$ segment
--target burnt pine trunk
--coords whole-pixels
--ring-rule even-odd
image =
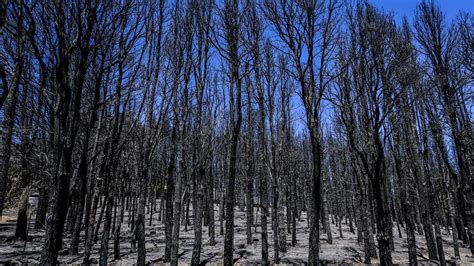
[[[260,190],[261,212],[260,218],[261,228],[261,234],[262,248],[261,252],[262,256],[262,262],[261,260],[262,265],[268,265],[269,263],[268,256],[269,258],[268,249],[268,232],[267,227],[268,207],[267,180],[267,176],[261,168],[260,173]]]
[[[208,186],[209,214],[209,223],[208,227],[209,239],[209,245],[212,246],[216,245],[215,234],[215,227],[214,206],[214,177],[212,167],[212,160],[211,158],[211,162],[209,165],[209,173]],[[211,157],[212,159],[212,154]]]
[[[142,165],[143,169],[141,171],[141,179],[139,182],[138,208],[137,215],[135,233],[138,244],[137,257],[137,265],[141,266],[145,265],[146,256],[145,237],[145,213],[147,193],[146,194],[147,189],[146,186],[149,180],[148,175],[148,165]],[[144,154],[148,155],[148,151]],[[148,160],[145,157],[144,160]]]
[[[403,121],[397,121],[392,112],[390,115],[390,122],[394,128],[392,149],[393,153],[395,171],[398,180],[399,194],[402,209],[403,209],[402,215],[405,222],[407,239],[409,261],[410,265],[417,265],[417,256],[415,232],[416,228],[415,221],[414,193],[415,191],[412,185],[415,181],[411,179],[410,170],[406,170],[408,166],[406,163],[406,158],[408,158],[408,154],[404,147],[408,147],[407,138],[407,134],[412,131],[408,129],[410,121],[402,112]],[[403,131],[405,131],[405,135],[403,135]]]
[[[396,172],[398,177],[400,190],[400,197],[402,208],[404,209],[403,213],[403,217],[405,221],[407,238],[409,261],[410,265],[417,265],[417,257],[416,244],[415,233],[414,210],[412,198],[411,194],[413,190],[409,184],[413,182],[411,180],[407,180],[407,174],[404,170],[405,166],[399,158],[398,155],[394,155]],[[395,142],[394,145],[398,145],[400,143]]]
[[[377,149],[376,152],[376,158],[373,175],[371,175],[371,183],[375,201],[376,203],[376,209],[375,214],[377,226],[377,240],[379,245],[380,261],[381,265],[392,265],[391,248],[391,238],[392,224],[387,200],[386,183],[385,177],[383,173],[384,162],[383,148],[377,133],[375,136],[375,145]]]
[[[121,201],[120,212],[115,229],[114,236],[114,259],[116,260],[120,259],[120,240],[121,224],[122,226],[125,210],[125,195],[122,194],[121,197],[122,197]],[[124,190],[123,188],[122,191]]]
[[[253,195],[254,175],[253,148],[254,150],[253,141],[253,133],[254,129],[253,124],[253,115],[252,117],[253,109],[249,103],[247,113],[247,124],[246,149],[246,154],[247,158],[246,165],[245,191],[246,213],[246,244],[253,244],[252,232],[254,208]],[[251,100],[251,92],[248,83],[247,90],[247,100],[250,104]]]
[[[175,177],[175,185],[174,192],[175,190],[173,201],[173,210],[174,210],[172,218],[173,220],[173,227],[171,243],[171,255],[170,259],[171,265],[178,265],[178,260],[179,238],[181,213],[182,209],[181,203],[182,191],[182,179],[181,175],[183,174],[181,170]]]
[[[205,147],[205,140],[203,120],[203,111],[204,105],[203,100],[206,87],[208,60],[210,23],[211,15],[210,7],[207,2],[203,2],[203,6],[197,6],[205,11],[197,11],[196,19],[199,24],[197,31],[198,59],[197,63],[200,67],[194,70],[197,83],[197,105],[196,125],[194,133],[195,135],[193,159],[197,164],[197,174],[193,174],[194,185],[193,198],[194,228],[195,236],[191,264],[197,266],[200,262],[200,256],[202,248],[202,228],[203,216],[206,216],[204,209],[206,202],[206,197],[205,193],[209,178],[206,178],[206,165],[207,157],[199,153],[200,149],[210,153]],[[213,209],[213,202],[207,207]],[[207,175],[212,176],[211,171]],[[211,195],[212,198],[212,190]]]
[[[320,234],[319,230],[321,198],[321,167],[322,149],[321,145],[319,141],[319,130],[318,123],[314,121],[311,121],[310,134],[312,154],[312,171],[311,175],[312,179],[312,191],[310,196],[311,198],[311,210],[310,215],[311,219],[310,223],[309,246],[309,265],[317,265],[319,262],[319,242]]]
[[[173,201],[174,193],[175,165],[175,156],[177,132],[177,125],[174,125],[172,130],[171,137],[171,144],[170,161],[167,168],[167,176],[166,183],[165,202],[166,200],[165,209],[165,249],[164,262],[169,262],[171,258],[172,233],[173,227]]]
[[[103,227],[101,243],[99,252],[100,256],[99,265],[103,266],[108,264],[109,246],[110,230],[112,219],[112,213],[114,200],[114,196],[112,192],[113,191],[106,191],[104,205],[105,203],[105,218]],[[111,184],[107,184],[106,187],[107,187]]]
[[[29,199],[31,176],[31,169],[29,163],[31,161],[30,154],[31,150],[30,141],[30,136],[28,130],[31,127],[29,115],[28,114],[26,108],[21,108],[21,120],[22,126],[21,137],[20,154],[21,158],[20,163],[22,169],[20,173],[20,182],[19,186],[23,191],[20,197],[20,203],[18,208],[17,221],[15,233],[15,238],[19,238],[27,242],[28,216]],[[22,106],[25,107],[26,103],[29,98],[28,90],[23,90],[22,96],[23,102]],[[33,136],[31,142],[34,143],[35,141],[35,136]]]
[[[474,179],[471,172],[473,163],[472,151],[473,145],[469,139],[472,138],[472,122],[467,119],[463,119],[458,110],[465,109],[464,103],[460,101],[457,91],[461,91],[452,84],[458,82],[451,68],[458,66],[453,63],[456,61],[454,53],[444,52],[455,45],[454,40],[456,40],[454,33],[449,31],[446,27],[444,14],[433,1],[422,1],[417,8],[417,16],[414,24],[417,35],[417,40],[424,51],[433,69],[431,77],[435,81],[438,88],[439,95],[443,102],[443,110],[448,122],[454,144],[456,160],[459,171],[461,194],[460,200],[461,205],[465,206],[464,212],[469,238],[469,245],[472,256],[474,254]],[[448,34],[444,34],[447,30]]]
[[[260,163],[259,175],[260,179],[260,191],[261,213],[261,222],[262,260],[261,264],[265,265],[269,264],[268,253],[268,241],[267,218],[269,213],[268,190],[267,191],[268,183],[268,179],[272,179],[272,175],[270,167],[270,163],[267,148],[265,129],[265,97],[260,75],[260,51],[259,40],[256,38],[254,45],[254,66],[256,83],[258,95],[258,108],[259,113],[258,128]],[[258,32],[254,35],[258,36],[259,28],[256,26],[253,30]]]
[[[97,113],[99,107],[100,95],[100,91],[102,84],[102,79],[104,72],[105,58],[100,64],[99,71],[94,89],[93,105],[91,109],[88,124],[85,133],[78,171],[79,187],[79,195],[77,207],[77,214],[74,222],[71,243],[71,254],[76,255],[78,254],[79,241],[83,218],[87,191],[88,179],[88,174],[89,144],[93,129],[98,118]]]
[[[55,68],[56,74],[55,82],[58,99],[58,105],[55,109],[55,130],[54,134],[57,141],[55,149],[57,153],[56,172],[53,177],[51,188],[50,201],[50,208],[47,219],[47,226],[45,242],[41,258],[41,264],[51,264],[56,263],[57,253],[62,247],[62,235],[69,205],[69,186],[73,168],[72,165],[72,160],[76,137],[79,130],[80,110],[82,99],[82,95],[89,58],[90,46],[90,40],[95,21],[94,17],[98,6],[91,5],[87,6],[87,16],[84,24],[80,23],[81,32],[80,41],[78,45],[78,58],[76,64],[76,71],[73,78],[72,87],[68,76],[71,65],[70,59],[71,51],[68,46],[69,42],[65,27],[66,12],[75,12],[64,7],[62,3],[55,3],[56,21],[59,26],[55,28],[58,39],[58,60]]]
[[[2,79],[5,100],[4,119],[0,129],[0,204],[0,220],[2,215],[5,200],[4,197],[10,165],[11,148],[14,124],[17,106],[20,82],[23,70],[23,29],[22,31],[23,26],[17,26],[19,27],[15,41],[16,46],[15,63],[13,75],[11,79],[11,86],[8,85],[6,75],[3,81]],[[19,11],[16,24],[21,25],[23,20],[23,13]]]
[[[195,237],[194,241],[192,257],[191,261],[191,265],[199,265],[200,261],[200,257],[202,246],[202,224],[203,216],[204,192],[205,172],[204,165],[201,165],[198,170],[197,183],[195,189],[196,191],[193,209],[194,217],[194,227]]]
[[[238,122],[232,131],[231,144],[229,152],[229,174],[227,182],[227,186],[225,200],[225,226],[224,249],[224,265],[228,266],[233,265],[233,255],[234,223],[234,213],[235,191],[236,162],[237,158],[236,159],[238,137],[240,130],[240,123],[238,118]]]
[[[240,17],[239,6],[239,2],[235,0],[227,0],[225,3],[225,14],[223,18],[227,34],[225,40],[228,45],[228,66],[230,73],[229,87],[230,113],[230,145],[228,157],[228,169],[225,200],[225,225],[224,248],[224,265],[229,266],[233,265],[234,220],[235,186],[238,143],[242,120],[242,103],[241,86],[242,78],[239,69],[240,64],[239,45],[240,38],[239,33],[240,21],[237,19]]]

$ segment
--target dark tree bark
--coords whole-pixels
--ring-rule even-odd
[[[466,140],[472,137],[472,125],[471,121],[465,119],[459,114],[458,110],[463,110],[465,102],[459,101],[458,89],[454,85],[457,81],[455,76],[451,74],[451,68],[459,68],[454,64],[454,49],[450,48],[455,46],[456,39],[453,32],[448,31],[445,27],[445,19],[443,14],[433,1],[423,1],[418,5],[415,22],[416,38],[425,53],[430,64],[430,75],[434,80],[434,84],[438,90],[439,96],[443,103],[442,107],[445,115],[448,121],[456,153],[456,159],[459,176],[462,196],[460,198],[461,204],[466,206],[464,215],[468,229],[470,250],[472,255],[474,255],[474,179],[472,173],[473,158],[472,154],[473,146],[472,142]]]
[[[106,265],[132,252],[138,265],[157,262],[198,265],[217,261],[220,254],[207,254],[211,245],[223,244],[223,265],[253,260],[242,245],[261,247],[261,264],[283,262],[284,254],[298,246],[297,236],[307,237],[307,265],[320,265],[320,238],[339,244],[352,239],[364,250],[353,260],[369,263],[378,257],[381,265],[392,265],[392,253],[405,246],[406,263],[417,266],[419,251],[437,263],[464,262],[460,240],[474,252],[474,219],[472,115],[469,111],[473,73],[470,43],[474,18],[469,12],[461,12],[448,26],[441,9],[430,0],[419,2],[412,27],[405,18],[400,25],[394,15],[365,2],[276,0],[248,1],[229,0],[151,1],[43,3],[0,0],[0,213],[4,204],[17,207],[17,228],[7,240],[23,239],[27,249],[29,219],[35,216],[35,229],[46,230],[39,263],[47,265],[67,262],[68,256],[82,254],[83,263]],[[164,230],[164,257],[149,262],[150,243],[162,226]],[[37,193],[40,197],[36,210],[28,206]],[[191,242],[182,236],[182,230],[193,235]],[[221,237],[216,237],[216,217]],[[301,129],[301,114],[307,127]],[[420,248],[420,236],[426,240]]]
[[[240,35],[241,13],[239,2],[235,0],[224,1],[220,16],[220,22],[223,24],[220,30],[224,32],[224,41],[228,47],[217,50],[221,53],[225,55],[227,59],[229,82],[229,110],[230,116],[229,127],[230,135],[228,155],[228,166],[226,182],[225,199],[225,226],[224,249],[224,265],[228,266],[233,264],[234,221],[235,186],[238,143],[242,121],[242,74],[240,68],[242,56],[239,47],[242,40]]]
[[[14,40],[16,50],[14,55],[12,55],[14,62],[14,67],[12,75],[9,80],[5,73],[4,62],[0,62],[0,76],[2,83],[2,93],[1,106],[5,101],[4,118],[1,128],[0,138],[0,220],[2,215],[5,200],[4,196],[10,167],[10,162],[13,131],[15,120],[20,84],[23,70],[24,56],[23,52],[24,38],[23,19],[24,21],[24,6],[20,2],[12,6],[13,9],[12,13],[16,13],[13,18],[9,18],[15,23],[17,30]],[[5,21],[6,13],[6,2],[2,6],[0,14],[2,18],[0,23],[2,27]]]

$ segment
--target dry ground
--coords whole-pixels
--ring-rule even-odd
[[[10,209],[4,211],[4,215],[0,223],[0,263],[16,262],[23,263],[38,263],[44,238],[44,230],[35,230],[31,223],[29,230],[29,239],[27,243],[20,241],[4,242],[7,238],[14,234],[16,210]],[[356,242],[356,234],[350,233],[347,224],[342,224],[343,238],[340,238],[338,229],[335,224],[331,224],[333,235],[333,244],[326,244],[326,234],[322,234],[320,257],[322,261],[329,264],[338,263],[358,263],[364,258],[363,245]],[[256,231],[253,235],[253,244],[247,246],[245,232],[245,213],[236,207],[235,218],[234,260],[239,264],[259,263],[261,256],[260,225],[256,226]],[[307,260],[308,240],[308,232],[305,212],[302,219],[298,221],[297,232],[298,244],[294,247],[289,246],[291,234],[287,234],[288,248],[287,253],[280,253],[282,264],[305,264]],[[158,215],[154,215],[153,227],[146,227],[147,262],[151,264],[161,264],[165,248],[164,225],[157,220]],[[208,237],[207,227],[203,227],[203,246],[201,258],[203,264],[220,264],[223,260],[223,236],[219,235],[218,206],[215,206],[216,222],[216,245],[211,247],[208,243]],[[131,252],[131,233],[128,224],[128,213],[122,226],[121,260],[117,261],[110,260],[111,264],[124,265],[135,263],[137,254]],[[194,232],[191,224],[186,232],[182,225],[180,236],[179,262],[183,264],[189,263],[191,259]],[[444,245],[447,260],[463,264],[474,264],[474,258],[470,256],[469,250],[464,246],[460,247],[461,256],[460,260],[453,260],[452,237],[445,232]],[[392,254],[394,263],[403,264],[408,262],[406,239],[398,237],[398,232],[394,226],[394,236],[395,250]],[[80,264],[82,260],[82,253],[76,256],[68,255],[67,251],[70,241],[70,236],[66,235],[64,239],[66,249],[60,252],[59,260],[64,263],[71,264]],[[417,235],[417,245],[419,249],[419,262],[425,264],[437,264],[426,260],[427,254],[423,235]],[[269,223],[269,245],[270,257],[273,257],[273,234]],[[94,246],[92,258],[98,261],[98,250],[100,243]],[[109,255],[113,258],[113,239],[111,238]],[[81,241],[80,251],[83,252],[83,241]],[[377,259],[373,259],[372,263],[377,263]]]

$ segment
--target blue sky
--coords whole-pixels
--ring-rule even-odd
[[[410,22],[414,16],[416,7],[420,0],[372,0],[371,3],[380,8],[384,9],[384,11],[393,12],[397,20],[401,19],[403,16],[407,16],[409,18]],[[447,21],[451,21],[456,15],[460,10],[474,12],[474,0],[435,0],[435,3],[437,3],[443,11],[447,17]]]
[[[383,10],[386,12],[393,12],[395,18],[397,23],[401,23],[401,20],[405,15],[411,25],[413,22],[417,5],[422,0],[369,0],[370,3]],[[441,8],[446,17],[446,25],[449,25],[455,18],[459,11],[466,11],[474,14],[474,0],[434,0],[437,5]],[[294,123],[296,130],[300,132],[306,129],[306,120],[303,107],[301,101],[298,97],[295,97],[292,102]],[[323,129],[329,129],[330,125],[332,122],[330,118],[332,114],[331,105],[327,103],[322,103],[324,104],[322,117],[323,123]]]

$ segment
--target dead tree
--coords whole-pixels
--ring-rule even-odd
[[[434,1],[424,1],[418,5],[415,22],[416,38],[422,48],[427,60],[430,63],[429,72],[430,77],[437,89],[437,93],[443,102],[443,111],[448,121],[456,153],[457,169],[459,173],[451,172],[458,185],[458,196],[465,223],[468,228],[470,250],[474,255],[474,203],[474,191],[473,193],[474,180],[472,176],[472,166],[474,163],[472,159],[472,141],[468,141],[469,137],[472,137],[472,128],[470,120],[464,116],[459,114],[460,111],[466,110],[464,104],[463,95],[457,92],[465,85],[460,83],[455,72],[455,46],[456,38],[453,31],[448,31],[444,25],[444,16],[441,10],[434,3]]]
[[[291,1],[269,0],[263,3],[263,12],[284,44],[290,55],[294,70],[294,76],[300,86],[300,94],[305,110],[306,119],[312,151],[311,205],[310,218],[311,223],[309,239],[309,264],[314,266],[319,260],[319,229],[320,215],[322,156],[323,152],[320,131],[321,124],[320,117],[322,96],[333,79],[329,65],[332,60],[333,46],[337,28],[337,10],[340,4],[336,1],[331,1],[324,3],[313,1],[304,1],[296,3]]]
[[[209,158],[199,153],[208,150],[210,143],[206,143],[206,133],[209,134],[209,129],[210,125],[205,126],[204,107],[204,95],[208,88],[208,77],[211,17],[212,13],[212,1],[206,1],[202,3],[193,3],[193,12],[195,12],[195,24],[191,24],[196,28],[197,60],[192,62],[193,68],[194,79],[197,85],[196,97],[197,107],[195,118],[195,122],[196,126],[193,130],[194,135],[193,150],[193,200],[194,230],[195,234],[191,264],[197,266],[200,262],[200,257],[202,246],[202,224],[205,202],[206,176],[212,174],[206,168]],[[209,208],[213,208],[213,202],[211,202]]]
[[[224,251],[224,265],[233,265],[234,219],[235,187],[237,156],[238,144],[242,120],[242,82],[243,76],[242,65],[245,64],[244,58],[245,54],[242,48],[243,35],[242,34],[243,8],[239,2],[235,0],[226,0],[222,5],[218,7],[213,40],[213,44],[227,63],[229,94],[229,123],[230,137],[228,155],[228,166],[226,182],[225,209],[225,228]]]
[[[24,23],[25,9],[25,5],[21,3],[12,3],[8,4],[4,3],[2,8],[3,16],[14,23],[8,26],[13,28],[8,30],[16,36],[9,36],[13,40],[11,53],[7,55],[7,50],[2,49],[0,55],[2,59],[0,63],[0,77],[2,84],[2,106],[5,101],[4,118],[2,122],[0,134],[0,149],[1,153],[0,158],[0,217],[1,219],[5,199],[4,197],[10,165],[11,150],[14,124],[17,111],[17,106],[20,84],[24,68],[24,57],[25,27]],[[11,61],[13,66],[12,72],[8,75],[5,68],[6,60]],[[2,22],[2,27],[4,22]]]

